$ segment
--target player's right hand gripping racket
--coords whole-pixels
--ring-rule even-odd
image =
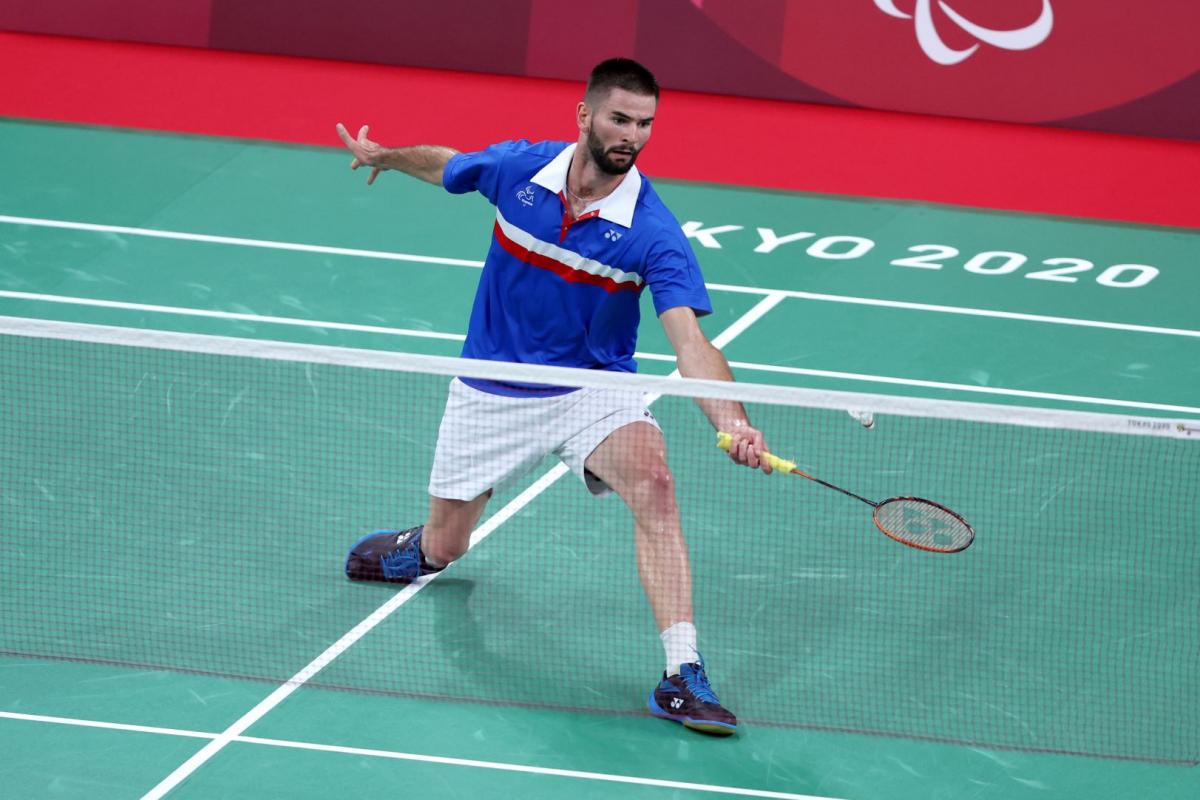
[[[763,456],[774,470],[796,475],[854,498],[874,508],[873,522],[885,535],[905,545],[930,552],[949,553],[962,551],[971,545],[975,536],[973,528],[962,516],[938,503],[917,497],[904,496],[894,497],[878,502],[872,501],[799,470],[794,463],[765,452]],[[733,440],[730,434],[721,431],[718,435],[718,448],[728,451]]]

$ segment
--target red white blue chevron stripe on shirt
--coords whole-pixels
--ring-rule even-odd
[[[626,272],[556,245],[542,241],[504,219],[503,215],[498,209],[493,234],[497,243],[512,256],[533,266],[550,271],[569,283],[585,283],[598,286],[609,292],[622,290],[640,292],[644,286],[644,280],[635,272]]]

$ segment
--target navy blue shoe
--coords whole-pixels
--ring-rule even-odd
[[[348,554],[345,564],[346,576],[352,580],[378,581],[408,583],[423,575],[441,571],[427,563],[420,549],[420,541],[424,525],[402,531],[388,530],[371,533],[358,540]]]
[[[654,716],[678,722],[691,729],[714,735],[728,736],[737,731],[737,718],[721,705],[710,685],[701,660],[695,663],[681,665],[680,675],[667,676],[664,672],[664,678],[649,696],[648,707]]]

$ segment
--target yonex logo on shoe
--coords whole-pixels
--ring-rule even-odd
[[[673,710],[677,710],[681,708],[684,704],[684,699],[677,697],[672,699],[670,704]]]

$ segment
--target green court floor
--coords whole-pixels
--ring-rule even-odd
[[[169,797],[490,796],[502,797],[1083,798],[1192,798],[1199,792],[1195,637],[1197,528],[1191,516],[1163,510],[1152,537],[1124,536],[1146,514],[1090,494],[1087,486],[1052,486],[1055,466],[1015,445],[988,463],[1004,499],[962,495],[995,530],[1006,513],[1064,536],[1065,527],[1032,511],[1062,497],[1095,514],[1095,544],[977,546],[968,561],[919,561],[866,537],[846,545],[822,532],[846,529],[851,511],[828,497],[807,500],[811,539],[791,549],[792,532],[779,530],[733,548],[748,561],[700,594],[700,611],[739,623],[710,632],[730,679],[739,712],[759,721],[729,741],[688,735],[637,711],[647,686],[636,665],[658,659],[632,571],[609,587],[588,585],[588,571],[612,546],[553,529],[563,517],[585,518],[605,540],[622,536],[620,508],[584,506],[572,478],[552,484],[458,566],[259,718],[245,716],[292,674],[395,593],[388,586],[352,586],[331,572],[347,543],[329,530],[356,530],[396,508],[419,514],[423,484],[391,482],[389,470],[425,470],[375,453],[430,449],[441,401],[425,386],[414,431],[395,431],[374,379],[333,369],[269,371],[265,381],[252,363],[205,373],[194,359],[141,362],[82,347],[60,362],[5,345],[6,415],[50,430],[5,442],[3,522],[11,552],[0,572],[5,615],[33,613],[21,600],[43,590],[72,604],[42,608],[40,629],[0,637],[0,786],[15,797],[142,797],[208,743],[222,743]],[[723,348],[743,381],[1180,418],[1200,418],[1199,235],[1193,232],[679,183],[655,184],[693,238],[716,308],[703,323],[711,338],[753,320]],[[340,151],[7,120],[0,135],[0,315],[455,356],[490,230],[490,207],[389,175],[368,189]],[[821,418],[793,421],[762,408],[779,437],[819,465],[863,477],[866,492],[885,492],[889,476],[866,465],[908,452]],[[695,509],[727,492],[735,516],[763,509],[785,523],[794,488],[711,473],[680,487]],[[180,591],[150,596],[128,582],[158,565],[108,569],[174,547],[179,502],[201,530],[226,538],[188,542],[196,573],[177,569]],[[254,585],[267,548],[247,544],[222,575],[222,549],[254,538],[245,507],[295,533],[295,572]],[[916,685],[825,682],[825,675],[870,676],[877,665],[846,660],[895,658],[898,670],[929,670],[918,648],[941,638],[964,658]],[[1065,687],[1050,651],[1068,643],[1083,653],[1103,635],[1122,641],[1128,661],[1098,665],[1096,685]],[[1200,475],[1200,452],[1187,441],[1137,450],[1151,485]],[[698,513],[687,520],[699,576],[727,575],[727,526]],[[674,451],[688,463],[702,463],[710,447],[699,415],[667,402],[661,414]],[[670,346],[648,309],[639,346],[642,372],[667,374]],[[44,510],[89,536],[63,559],[34,532]],[[812,713],[791,725],[750,689],[774,680],[771,690],[798,693]],[[904,436],[942,454],[956,447],[956,429],[914,427]],[[567,565],[525,590],[516,553],[534,553],[539,565]],[[525,655],[538,649],[576,668],[560,677],[531,673]],[[153,485],[135,489],[146,467],[122,456],[128,447],[160,453]],[[1160,678],[1180,694],[1139,706],[1138,678]],[[34,152],[87,152],[72,170],[48,171]],[[958,691],[956,719],[921,718],[945,691]],[[927,471],[925,479],[954,495],[961,464]],[[22,379],[56,377],[77,388],[48,398]],[[23,646],[46,654],[66,642],[87,655],[42,660],[17,656]],[[253,435],[300,449],[256,452],[239,449]],[[201,663],[221,645],[233,649],[239,666]],[[796,591],[826,616],[795,619]],[[627,647],[606,670],[587,650]],[[417,643],[418,656],[397,664],[397,642]],[[198,469],[210,476],[199,494],[183,485]],[[1181,587],[1171,606],[1157,604],[1159,586]],[[1116,620],[1122,630],[1089,631],[1088,619]],[[763,630],[785,632],[772,650],[762,650]],[[201,611],[180,602],[181,594],[214,601]],[[904,583],[928,588],[927,597],[904,596]]]

